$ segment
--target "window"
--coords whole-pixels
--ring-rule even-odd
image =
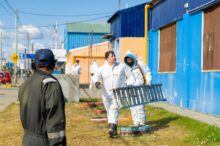
[[[220,40],[219,42],[220,36],[220,18],[219,20],[220,14],[220,6],[210,9],[204,11],[204,25],[203,44],[203,70],[220,70]]]
[[[176,24],[177,23],[173,24],[161,29],[160,32],[160,42],[159,59],[159,72],[175,72],[176,70]]]

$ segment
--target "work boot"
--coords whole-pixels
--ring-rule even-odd
[[[135,122],[134,125],[135,127],[139,127],[147,125],[146,124],[146,122]]]
[[[110,123],[109,126],[109,135],[112,139],[114,136],[117,136],[117,124]]]

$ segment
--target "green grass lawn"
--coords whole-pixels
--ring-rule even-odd
[[[125,137],[120,137],[113,139],[109,138],[107,133],[108,129],[108,125],[105,123],[92,123],[90,119],[97,116],[92,112],[93,108],[83,108],[78,104],[72,103],[66,104],[67,127],[66,125],[67,137],[68,146],[110,146],[114,145],[121,146],[135,146],[133,145],[142,146],[156,146],[160,145],[179,146],[193,146],[200,145],[211,146],[220,145],[220,128],[212,126],[190,119],[191,118],[182,117],[159,108],[149,107],[151,106],[146,106],[147,110],[147,119],[148,123],[151,127],[151,131],[143,136],[133,137],[129,136]],[[21,143],[23,131],[20,121],[19,116],[19,104],[12,104],[4,111],[0,113],[0,146],[10,146],[14,145],[18,146],[22,145]],[[120,116],[126,117],[130,116],[130,109],[124,109],[120,111]],[[128,122],[119,123],[119,126],[127,126],[132,124],[131,120]]]

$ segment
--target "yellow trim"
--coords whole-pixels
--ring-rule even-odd
[[[144,34],[145,40],[145,46],[144,53],[145,51],[144,56],[144,61],[147,65],[148,63],[148,58],[147,60],[148,56],[148,45],[149,47],[148,42],[148,38],[149,40],[148,35],[148,11],[150,7],[150,6],[148,3],[145,7],[145,36]]]

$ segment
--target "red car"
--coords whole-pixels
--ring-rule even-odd
[[[11,76],[9,72],[8,71],[4,71],[5,75],[5,82],[11,83]]]
[[[5,84],[6,82],[5,77],[5,73],[0,71],[0,83],[1,83]]]

